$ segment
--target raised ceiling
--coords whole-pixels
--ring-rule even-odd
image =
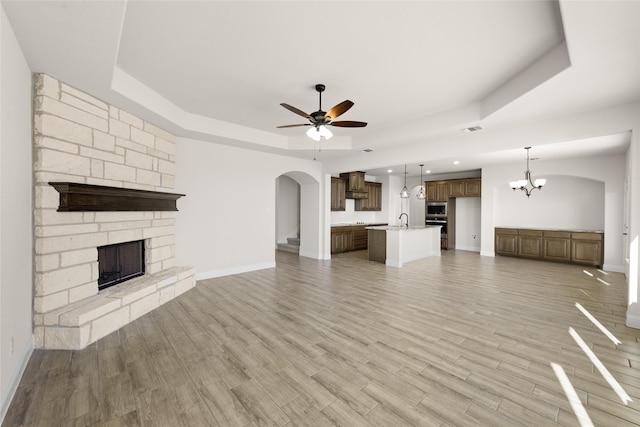
[[[379,153],[459,137],[461,127],[481,124],[487,131],[526,123],[530,132],[532,122],[640,101],[640,2],[514,1],[129,1],[100,2],[34,2],[2,1],[3,5],[32,70],[48,74],[168,128],[179,135],[268,152],[311,158],[313,143],[304,136],[304,128],[276,129],[278,125],[305,122],[279,105],[282,101],[311,113],[318,108],[314,84],[325,83],[324,110],[348,98],[356,104],[340,119],[368,121],[365,129],[334,129],[335,137],[321,146],[323,160],[353,158],[355,162],[365,147]],[[597,137],[599,151],[585,151],[585,156],[622,151],[629,140],[624,128],[610,135],[585,135],[578,141],[559,141],[558,150],[579,155],[586,138]],[[522,157],[519,140],[510,147],[491,147],[469,154],[467,163],[481,168],[484,162]],[[432,162],[445,169],[455,154],[438,151]],[[387,168],[382,156],[366,166],[379,172]],[[410,156],[395,163],[429,161],[426,152],[418,161]]]

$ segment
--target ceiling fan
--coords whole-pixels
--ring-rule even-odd
[[[316,140],[323,136],[327,139],[333,135],[323,126],[350,127],[365,127],[368,123],[357,121],[333,121],[338,117],[351,108],[354,104],[351,100],[346,100],[333,107],[326,112],[322,110],[321,101],[322,92],[326,89],[324,84],[316,84],[315,88],[319,95],[319,107],[318,111],[308,114],[292,106],[282,102],[280,105],[292,112],[308,119],[310,123],[277,126],[277,128],[286,128],[302,126],[315,126],[307,132],[307,135]]]

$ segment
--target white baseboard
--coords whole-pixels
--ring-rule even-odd
[[[640,329],[640,316],[638,315],[630,314],[627,312],[626,318],[625,322],[626,326],[637,329]]]
[[[196,281],[225,276],[243,273],[253,271],[264,269],[275,268],[275,261],[271,261],[269,262],[261,263],[257,264],[240,266],[206,272],[202,272],[196,273]]]
[[[475,252],[480,252],[481,250],[481,248],[479,247],[467,246],[460,246],[456,245],[455,250],[461,250]]]
[[[495,252],[493,251],[481,251],[480,254],[482,256],[495,257]]]
[[[33,338],[29,341],[29,345],[25,348],[20,366],[13,374],[13,378],[11,379],[10,386],[7,390],[6,394],[2,396],[2,400],[0,410],[0,425],[3,422],[13,398],[14,398],[16,392],[27,365],[34,349],[34,342]]]
[[[606,271],[616,272],[621,273],[625,273],[625,269],[624,266],[616,265],[604,264],[603,266],[603,270]]]

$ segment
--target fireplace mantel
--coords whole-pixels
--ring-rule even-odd
[[[67,182],[49,182],[60,194],[58,212],[96,211],[178,211],[176,204],[178,198],[186,195],[182,194],[151,191],[104,186]]]

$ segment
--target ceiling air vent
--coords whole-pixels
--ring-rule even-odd
[[[470,127],[466,128],[463,128],[462,131],[465,132],[469,133],[481,130],[484,129],[479,125]]]

